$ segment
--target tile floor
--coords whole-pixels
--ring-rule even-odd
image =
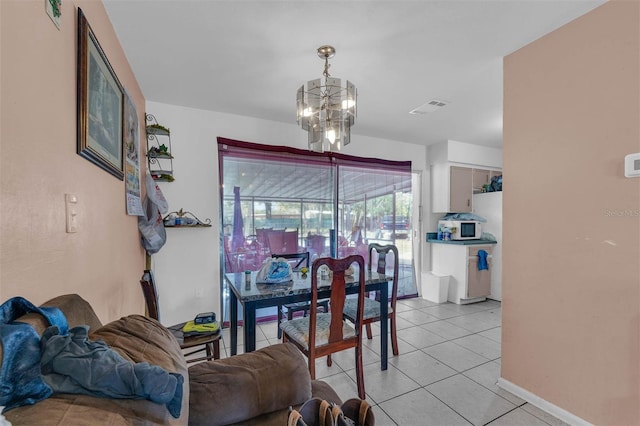
[[[498,387],[496,383],[500,373],[501,339],[501,303],[493,300],[467,305],[439,304],[416,298],[399,300],[397,304],[399,348],[400,356],[394,356],[389,345],[389,369],[381,372],[379,365],[379,326],[373,325],[373,340],[364,340],[363,360],[367,401],[373,406],[377,425],[442,425],[541,426],[566,424]],[[317,377],[333,386],[343,400],[357,396],[354,355],[352,349],[333,355],[333,367],[327,367],[324,359],[318,360],[316,366]],[[261,348],[278,342],[276,321],[258,325],[256,347]],[[221,350],[226,357],[229,338],[228,329],[224,329]]]

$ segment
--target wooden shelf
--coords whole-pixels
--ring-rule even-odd
[[[197,228],[210,227],[213,225],[207,224],[196,224],[192,225],[166,225],[163,227],[168,228]]]

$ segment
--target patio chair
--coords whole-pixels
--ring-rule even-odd
[[[286,308],[287,312],[287,320],[292,320],[295,312],[303,311],[303,317],[308,315],[310,303],[308,302],[298,302],[282,305],[278,305],[278,311],[277,315],[278,319],[278,324],[281,324],[283,320],[283,308]],[[293,269],[298,269],[304,266],[308,269],[310,265],[310,257],[309,252],[305,252],[301,253],[277,254],[272,254],[272,258],[282,258],[293,261],[292,266]],[[322,307],[325,313],[328,312],[329,299],[319,300],[318,305]],[[282,339],[282,330],[278,326],[278,339]]]
[[[398,287],[399,263],[398,248],[394,245],[382,245],[372,242],[369,246],[369,257],[368,270],[371,271],[374,260],[374,252],[377,253],[377,267],[376,271],[380,274],[386,274],[386,268],[389,261],[387,256],[393,252],[393,277],[392,290],[390,300],[390,306],[388,312],[388,317],[391,321],[390,327],[392,347],[393,354],[397,356],[399,353],[397,339],[396,310],[396,306]],[[366,329],[368,339],[372,340],[371,323],[380,321],[380,301],[366,297],[364,301],[364,311],[362,322]],[[344,318],[354,322],[358,320],[357,301],[352,299],[347,299],[344,309]]]
[[[283,332],[283,342],[291,342],[307,356],[311,378],[315,380],[315,362],[316,358],[327,356],[327,361],[330,366],[330,354],[351,348],[355,348],[356,378],[359,398],[365,399],[365,392],[362,357],[362,342],[361,338],[365,285],[364,259],[359,254],[340,259],[326,257],[317,259],[313,262],[311,270],[311,304],[308,317],[299,318],[283,322],[280,326]],[[346,297],[346,286],[345,273],[354,263],[358,272],[355,278],[359,286],[356,300],[356,321],[353,326],[344,320],[342,314]],[[330,313],[318,313],[318,284],[330,287]],[[320,280],[318,276],[319,268],[326,265],[332,273],[331,278]]]
[[[270,230],[266,232],[267,241],[270,253],[274,254],[280,254],[285,253],[284,244],[284,236],[285,230]]]

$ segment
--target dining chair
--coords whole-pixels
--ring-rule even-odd
[[[220,332],[195,336],[185,336],[182,329],[187,322],[183,322],[169,327],[167,327],[179,343],[182,350],[195,349],[184,353],[187,363],[191,363],[199,361],[216,359],[220,359],[220,353],[219,340],[221,336]],[[158,321],[159,319],[158,297],[152,270],[145,270],[140,281],[144,296],[146,305],[147,316]],[[197,358],[187,358],[193,355],[204,351],[206,356]]]
[[[309,309],[310,303],[305,301],[306,302],[300,302],[278,305],[278,311],[277,316],[279,325],[283,320],[283,308],[286,308],[287,320],[291,320],[295,312],[303,311],[303,317],[307,316]],[[304,252],[302,253],[272,254],[272,258],[282,258],[293,261],[292,266],[293,269],[298,269],[304,266],[308,269],[310,265],[310,256],[309,252]],[[323,307],[324,312],[328,312],[329,299],[319,300],[318,305]],[[278,326],[278,339],[282,339],[282,330]]]
[[[382,245],[372,242],[369,246],[369,257],[368,270],[371,271],[374,260],[374,251],[377,255],[377,266],[376,271],[380,274],[386,275],[386,269],[389,262],[388,256],[393,253],[393,277],[392,290],[390,300],[390,306],[388,310],[388,317],[391,323],[390,326],[391,333],[392,351],[395,356],[399,355],[397,339],[396,306],[398,287],[399,263],[398,250],[395,245]],[[366,297],[364,301],[364,310],[362,322],[366,329],[367,339],[372,340],[371,323],[380,321],[380,301]],[[346,319],[355,323],[358,318],[358,304],[356,300],[351,299],[347,299],[343,312]]]
[[[359,398],[365,399],[365,392],[362,357],[362,341],[361,336],[365,286],[364,258],[358,254],[339,259],[325,257],[316,259],[312,264],[311,273],[311,303],[308,317],[297,318],[279,325],[283,332],[283,342],[291,342],[301,350],[308,358],[308,362],[311,378],[315,380],[315,362],[316,358],[327,356],[327,361],[330,365],[330,354],[355,347],[356,378]],[[353,326],[343,319],[343,312],[346,296],[346,272],[352,265],[358,273],[352,279],[358,284],[356,319]],[[318,285],[325,287],[330,287],[330,313],[318,313]],[[327,278],[319,278],[319,269],[324,266],[328,267],[330,273]]]

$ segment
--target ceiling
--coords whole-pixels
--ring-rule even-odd
[[[336,48],[336,56],[330,60],[332,76],[352,81],[358,88],[358,117],[352,132],[352,142],[356,143],[360,135],[425,145],[452,140],[494,147],[502,146],[502,58],[605,2],[601,0],[567,0],[325,1],[299,0],[295,1],[135,0],[102,0],[146,99],[152,101],[296,124],[296,91],[305,81],[322,77],[323,62],[315,52],[320,45],[329,44]],[[408,114],[414,109],[433,99],[449,102],[446,106],[425,115]]]

